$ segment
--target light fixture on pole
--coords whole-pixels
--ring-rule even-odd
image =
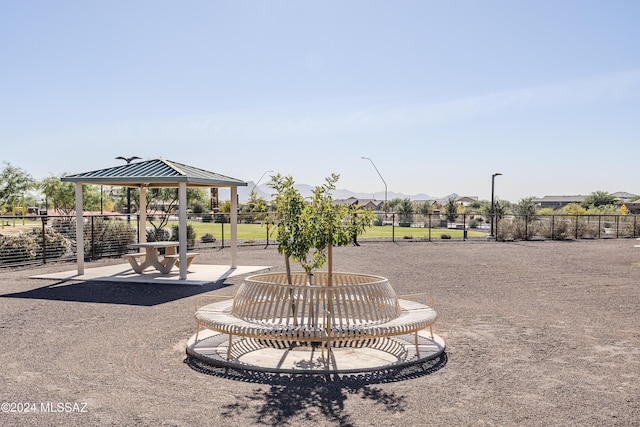
[[[492,239],[495,239],[494,230],[495,205],[494,196],[494,187],[495,177],[503,174],[501,173],[493,173],[492,176],[491,198],[491,202],[490,219],[491,223],[490,227],[490,236],[488,236]]]
[[[384,206],[385,214],[387,211],[387,184],[386,182],[382,176],[371,158],[365,157],[364,156],[360,159],[365,159],[370,161],[376,171],[380,177],[384,184],[385,188]]]
[[[130,187],[127,187],[127,222],[130,223],[131,203],[131,198]],[[119,156],[114,159],[117,159],[123,160],[128,164],[129,164],[134,160],[140,159],[142,158],[136,156],[128,157]]]

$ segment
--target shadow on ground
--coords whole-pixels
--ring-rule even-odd
[[[433,373],[444,367],[447,362],[447,356],[444,352],[438,357],[420,364],[399,368],[349,375],[283,375],[210,366],[196,359],[187,357],[184,362],[195,371],[205,374],[238,381],[269,385],[268,391],[257,389],[245,396],[238,396],[238,402],[221,407],[222,414],[231,418],[240,414],[244,416],[253,411],[252,417],[255,423],[275,426],[292,425],[297,417],[303,416],[305,421],[334,424],[344,426],[354,426],[355,422],[345,410],[345,402],[352,396],[373,401],[392,413],[403,413],[408,405],[404,397],[383,390],[372,385],[396,382],[422,377]]]
[[[203,286],[173,286],[169,284],[150,284],[103,282],[95,281],[75,282],[61,281],[49,285],[27,291],[0,295],[3,298],[16,298],[79,302],[129,305],[142,306],[153,306],[185,298],[230,286],[222,281]]]

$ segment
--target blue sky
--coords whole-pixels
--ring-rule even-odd
[[[597,191],[640,193],[638,181],[640,152],[640,1],[539,0],[535,1],[187,1],[27,1],[0,1],[0,124],[1,160],[24,169],[37,178],[117,166],[116,155],[171,159],[248,181],[257,181],[267,169],[294,177],[297,182],[318,186],[332,172],[342,175],[337,187],[380,195],[385,186],[370,162],[360,157],[371,157],[391,191],[407,194],[424,193],[438,197],[453,193],[490,198],[492,172],[504,174],[496,179],[496,197],[515,202],[529,196],[587,194]]]

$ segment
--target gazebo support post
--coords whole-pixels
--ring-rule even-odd
[[[179,265],[180,272],[179,274],[180,280],[186,280],[187,276],[187,202],[187,182],[180,182],[178,190],[179,206],[179,259],[180,267]]]
[[[147,188],[141,185],[139,187],[139,205],[138,209],[139,221],[138,227],[139,233],[139,242],[144,243],[147,241],[146,236],[146,224],[147,218],[146,213],[146,202]]]
[[[230,220],[231,254],[231,263],[230,267],[234,269],[237,268],[237,232],[238,210],[238,205],[237,186],[230,186],[230,199],[231,205]]]
[[[83,217],[83,190],[82,183],[77,182],[75,186],[76,215],[76,237],[77,269],[77,275],[84,275],[84,241],[83,224],[84,226]]]

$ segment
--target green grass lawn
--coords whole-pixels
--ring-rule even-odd
[[[358,238],[393,238],[395,233],[395,239],[404,239],[410,237],[414,239],[428,238],[430,231],[426,228],[379,226],[371,226]],[[223,229],[225,241],[230,239],[230,224],[192,222],[188,223],[193,226],[198,241],[204,234],[209,233],[213,235],[217,240],[221,239]],[[267,226],[260,224],[238,224],[238,239],[243,241],[252,240],[267,240]],[[441,234],[447,234],[454,238],[462,238],[463,234],[463,230],[447,229],[431,229],[431,239],[440,239]],[[476,231],[468,231],[468,237],[481,237],[487,234]],[[275,229],[270,228],[269,240],[275,240]],[[169,228],[178,222],[169,222],[168,227]]]

